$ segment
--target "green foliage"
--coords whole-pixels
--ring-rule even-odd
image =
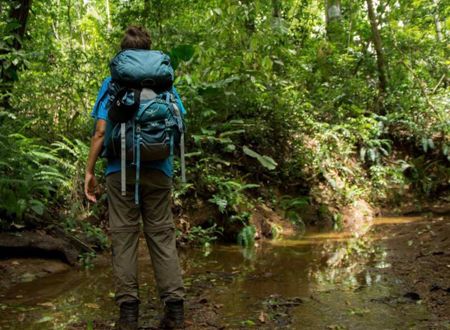
[[[214,176],[207,177],[207,184],[214,188],[215,192],[209,200],[212,203],[216,205],[221,213],[228,213],[232,212],[237,213],[240,211],[240,208],[247,206],[248,201],[244,193],[245,190],[259,187],[259,185],[253,184],[243,184],[239,182],[231,180],[225,180],[222,178]]]
[[[208,247],[215,241],[216,241],[223,231],[223,228],[217,227],[217,224],[213,224],[213,225],[207,228],[203,228],[199,226],[195,226],[190,229],[185,236],[188,242],[192,244],[197,245],[204,247]]]
[[[100,228],[93,225],[86,221],[83,221],[79,223],[80,229],[85,233],[86,237],[90,239],[95,242],[96,242],[98,248],[102,250],[106,249],[110,246],[110,242],[108,237],[104,231]]]
[[[47,2],[34,2],[25,37],[20,41],[14,30],[19,23],[9,17],[9,3],[0,13],[0,121],[2,128],[0,135],[0,217],[4,227],[45,216],[46,212],[57,210],[65,220],[67,230],[92,230],[79,225],[80,218],[103,213],[103,207],[87,205],[83,195],[83,171],[93,124],[89,115],[101,82],[108,74],[108,61],[116,52],[124,28],[131,23],[146,25],[151,31],[153,47],[168,52],[176,69],[176,85],[188,109],[187,162],[188,185],[175,184],[175,207],[188,207],[188,199],[199,198],[214,204],[226,219],[248,225],[249,195],[260,196],[259,188],[275,185],[285,194],[307,195],[309,204],[340,208],[360,198],[380,203],[410,189],[417,193],[432,196],[449,187],[450,135],[450,120],[448,108],[448,28],[449,6],[442,1],[437,9],[430,1],[397,2],[393,5],[379,4],[377,11],[388,78],[387,90],[381,93],[378,83],[380,73],[365,2],[341,0],[342,18],[330,26],[324,20],[324,2],[301,1],[209,2],[191,2],[171,0],[164,3],[139,0],[111,2],[109,13],[103,0],[52,0]],[[281,200],[287,217],[299,224],[303,197],[293,197]],[[441,38],[436,35],[435,21],[429,18],[436,13],[444,26]],[[18,41],[22,47],[19,51],[14,46]]]
[[[261,164],[261,165],[270,170],[274,170],[276,168],[277,164],[272,158],[268,156],[262,155],[252,150],[246,146],[243,147],[243,152],[247,155],[251,157],[256,158]]]
[[[255,241],[256,228],[252,225],[246,225],[239,233],[237,239],[238,243],[244,247],[248,248],[253,246]]]
[[[33,217],[38,217],[43,215],[47,207],[47,201],[57,190],[57,186],[64,183],[65,177],[55,168],[50,165],[53,159],[49,148],[39,145],[38,140],[26,137],[20,134],[16,133],[5,136],[0,135],[1,156],[0,169],[1,178],[0,181],[0,213],[3,227],[12,222],[16,222],[22,223],[26,214],[28,214]]]
[[[405,175],[413,186],[424,194],[429,196],[437,190],[439,186],[439,180],[450,181],[450,167],[443,164],[438,160],[432,159],[427,159],[426,155],[422,155],[413,159],[408,162],[402,162],[402,168],[405,173]]]
[[[364,146],[361,147],[360,152],[360,159],[363,161],[368,161],[372,163],[379,162],[383,156],[388,156],[391,150],[392,141],[385,139],[374,139],[370,140],[364,141]]]
[[[334,213],[336,214],[333,214],[333,229],[336,231],[341,231],[343,228],[343,218],[342,214],[338,213]]]
[[[303,209],[310,204],[310,198],[307,196],[302,196],[292,197],[287,195],[280,198],[279,205],[282,210],[284,210],[284,214],[285,218],[289,219],[297,228],[303,234],[305,230],[305,224],[303,220],[300,215]]]
[[[83,268],[86,270],[91,270],[94,268],[94,264],[93,262],[96,257],[96,253],[92,252],[86,252],[79,255],[79,262],[82,268]]]

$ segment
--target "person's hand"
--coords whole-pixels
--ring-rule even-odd
[[[95,203],[97,201],[96,196],[97,188],[97,184],[96,179],[94,173],[91,173],[87,172],[85,176],[84,191],[86,196],[88,200]]]

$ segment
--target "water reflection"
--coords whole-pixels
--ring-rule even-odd
[[[386,267],[386,257],[387,255],[382,246],[375,244],[372,237],[368,236],[361,238],[351,238],[344,241],[335,241],[324,243],[321,248],[314,251],[315,258],[315,262],[311,263],[309,270],[309,277],[314,283],[315,288],[320,291],[325,291],[337,287],[346,289],[357,288],[364,285],[368,286],[379,281],[381,276],[374,276],[371,274],[374,267]]]
[[[353,329],[366,328],[387,329],[397,324],[402,329],[405,319],[416,320],[424,315],[423,307],[416,305],[402,306],[401,311],[377,302],[382,297],[397,294],[398,288],[395,280],[388,272],[387,254],[377,235],[373,234],[362,237],[355,237],[348,233],[329,233],[311,232],[303,237],[261,242],[252,249],[244,249],[235,245],[215,245],[211,250],[193,249],[179,251],[190,303],[198,301],[199,289],[213,305],[220,306],[219,321],[232,329],[240,327],[250,327],[254,324],[261,329],[276,325],[275,328],[312,329],[336,326]],[[1,298],[0,309],[0,329],[16,329],[19,324],[21,329],[66,329],[68,324],[81,320],[103,320],[107,323],[114,319],[115,308],[111,293],[113,286],[110,267],[99,267],[90,272],[74,271],[55,275],[18,285]],[[141,243],[140,268],[141,297],[146,301],[156,301],[152,271],[144,247]],[[386,224],[387,218],[379,221]]]

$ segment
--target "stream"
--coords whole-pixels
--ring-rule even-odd
[[[245,249],[236,245],[214,245],[209,249],[193,249],[181,250],[180,254],[187,291],[187,311],[188,329],[404,329],[420,329],[423,321],[431,317],[419,299],[404,289],[401,282],[390,270],[394,266],[387,263],[387,253],[383,240],[383,233],[377,232],[377,223],[401,223],[415,220],[415,218],[379,218],[370,232],[363,237],[354,237],[346,233],[309,231],[303,236],[260,242],[253,249]],[[113,300],[113,281],[110,266],[96,266],[93,270],[71,270],[16,285],[0,297],[0,329],[107,329],[113,325],[117,310]],[[140,246],[141,329],[151,329],[156,325],[160,308],[154,288],[153,276],[143,241]]]

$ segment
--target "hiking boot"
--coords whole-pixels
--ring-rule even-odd
[[[120,315],[119,319],[116,323],[115,330],[138,330],[139,301],[130,301],[128,302],[123,302],[120,306]]]
[[[159,326],[160,329],[184,329],[184,309],[182,300],[178,300],[176,301],[168,301],[165,303],[164,314]]]

